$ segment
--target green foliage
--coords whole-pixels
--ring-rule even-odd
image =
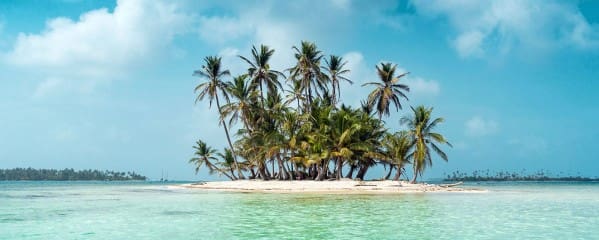
[[[12,169],[0,169],[0,181],[22,181],[20,180],[32,181],[86,181],[90,180],[95,181],[125,181],[134,180],[145,181],[147,178],[134,172],[125,172],[90,170],[75,170],[71,168],[66,168],[61,170],[51,169],[16,168]]]
[[[399,82],[407,73],[396,75],[396,64],[382,63],[376,67],[380,81],[364,84],[376,86],[359,108],[353,108],[338,101],[342,95],[340,83],[353,83],[347,76],[350,70],[345,68],[347,62],[337,55],[325,56],[315,43],[303,41],[299,47],[294,46],[296,63],[286,71],[288,76],[271,68],[269,62],[276,52],[267,46],[253,47],[249,58],[239,56],[248,66],[247,73],[234,77],[230,81],[226,81],[229,71],[221,69],[219,57],[207,57],[205,67],[196,74],[208,80],[197,87],[199,101],[207,96],[209,101],[216,100],[221,123],[225,128],[230,147],[220,153],[201,140],[197,142],[195,156],[190,162],[196,166],[196,171],[206,167],[210,172],[224,175],[233,180],[241,178],[241,172],[248,172],[252,178],[288,180],[293,179],[315,179],[320,180],[345,177],[362,179],[370,167],[377,165],[389,166],[389,175],[395,168],[397,180],[405,164],[415,163],[417,174],[421,172],[433,163],[428,152],[430,148],[446,161],[447,157],[435,144],[448,142],[439,134],[430,131],[443,119],[429,122],[430,111],[424,111],[426,116],[417,116],[407,131],[392,133],[386,128],[381,118],[389,115],[391,104],[398,110],[402,108],[401,99],[407,99],[408,86]],[[234,144],[229,137],[227,127],[237,127]],[[426,141],[425,158],[419,158],[423,153],[417,145],[422,141]],[[219,95],[225,97],[227,103],[219,105]],[[346,176],[342,174],[344,167],[349,170]],[[241,159],[235,163],[237,155]]]

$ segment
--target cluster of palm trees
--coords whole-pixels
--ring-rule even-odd
[[[307,179],[319,180],[348,178],[363,179],[368,170],[379,164],[387,169],[385,179],[390,179],[395,169],[394,180],[400,179],[406,165],[412,164],[414,172],[412,183],[428,167],[432,165],[432,151],[446,161],[448,156],[440,149],[439,144],[451,145],[442,135],[433,131],[436,126],[442,122],[443,118],[432,118],[432,109],[423,106],[411,107],[413,114],[400,120],[407,129],[399,132],[391,132],[384,125],[383,117],[389,117],[393,105],[397,111],[402,108],[401,99],[407,101],[408,86],[399,82],[408,73],[396,74],[396,64],[382,63],[375,67],[380,81],[363,84],[375,87],[358,109],[340,103],[341,93],[340,83],[353,83],[347,76],[350,70],[345,68],[347,62],[341,57],[333,55],[326,57],[313,42],[302,41],[299,47],[294,46],[296,65],[284,71],[277,71],[271,68],[269,62],[275,51],[267,46],[253,47],[249,58],[238,56],[249,65],[247,73],[231,78],[230,72],[221,67],[221,57],[211,56],[204,58],[205,64],[193,74],[205,80],[195,88],[197,95],[196,102],[207,99],[211,108],[214,101],[220,117],[219,123],[224,129],[228,144],[222,153],[212,148],[199,139],[196,143],[194,157],[190,161],[198,169],[205,167],[212,173],[223,175],[233,180],[249,178],[254,179],[300,180]],[[234,126],[239,126],[233,143],[230,131]]]

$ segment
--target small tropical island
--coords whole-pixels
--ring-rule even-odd
[[[123,172],[104,170],[106,171],[94,170],[89,169],[87,170],[75,170],[71,168],[66,168],[61,170],[53,169],[44,169],[22,168],[15,168],[13,169],[0,169],[0,181],[144,181],[148,178],[134,172]]]
[[[550,181],[573,182],[599,182],[599,177],[592,178],[592,177],[575,176],[571,175],[564,176],[561,174],[553,174],[540,170],[534,173],[527,173],[524,169],[520,172],[501,171],[495,172],[488,170],[476,170],[470,173],[456,171],[448,175],[443,179],[444,181],[479,182],[491,181],[496,182],[519,181],[528,181],[543,182]]]
[[[189,162],[195,166],[196,173],[204,167],[211,173],[226,177],[233,181],[190,184],[185,186],[209,189],[284,190],[293,185],[284,182],[295,182],[299,189],[319,189],[324,185],[327,190],[346,189],[351,186],[371,189],[380,189],[392,186],[418,186],[423,192],[428,184],[417,184],[417,179],[428,168],[432,166],[434,155],[447,162],[448,156],[442,149],[442,145],[452,146],[444,136],[435,130],[445,119],[433,116],[433,108],[425,106],[410,106],[408,113],[398,122],[385,122],[392,113],[403,110],[408,101],[409,86],[402,81],[409,73],[399,72],[396,63],[382,62],[375,67],[378,78],[362,85],[366,93],[360,107],[353,107],[342,102],[340,84],[354,84],[347,76],[351,70],[346,67],[347,63],[342,57],[335,55],[324,55],[314,42],[302,41],[299,46],[294,46],[296,64],[286,69],[274,70],[269,63],[276,50],[264,45],[254,46],[249,57],[239,56],[239,60],[248,65],[247,72],[233,77],[218,55],[205,57],[203,66],[193,74],[202,80],[193,90],[197,93],[196,102],[207,101],[210,109],[214,106],[219,116],[219,125],[223,128],[228,146],[220,152],[201,139],[196,142],[194,156]],[[368,170],[381,165],[386,170],[379,182],[363,181]],[[405,173],[405,167],[411,167],[414,173],[410,181],[398,182]],[[274,183],[265,183],[271,180],[279,180]],[[313,181],[307,185],[299,182]]]

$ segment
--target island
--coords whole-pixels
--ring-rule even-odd
[[[509,171],[503,171],[493,172],[487,169],[488,170],[478,170],[468,173],[457,171],[447,175],[443,180],[446,181],[458,181],[467,182],[465,181],[478,182],[493,181],[497,182],[514,181],[527,181],[544,182],[549,181],[572,182],[599,182],[599,177],[593,177],[575,176],[571,175],[563,176],[563,174],[556,174],[550,173],[540,170],[534,173],[528,173],[524,170],[519,172]]]
[[[0,181],[133,181],[131,180],[140,181],[145,181],[147,178],[134,172],[122,172],[105,170],[105,171],[87,169],[89,170],[75,170],[71,168],[66,168],[61,170],[51,169],[16,168],[12,169],[0,169]]]
[[[342,102],[342,84],[353,84],[348,63],[343,57],[334,54],[326,55],[311,41],[301,41],[300,45],[293,46],[295,62],[287,68],[276,70],[271,66],[275,50],[265,45],[252,47],[250,57],[239,56],[238,60],[247,66],[247,71],[235,76],[228,70],[219,56],[206,56],[200,69],[192,74],[201,78],[195,89],[197,102],[207,101],[209,110],[215,106],[219,125],[224,130],[227,146],[220,152],[201,139],[196,141],[194,156],[188,162],[194,165],[196,173],[205,168],[210,173],[225,177],[232,181],[199,183],[184,185],[191,188],[244,191],[339,191],[343,190],[372,191],[460,191],[449,186],[417,184],[417,180],[433,163],[433,156],[448,162],[448,155],[441,149],[444,145],[452,147],[448,140],[436,130],[445,120],[433,115],[433,107],[420,105],[410,106],[406,115],[393,120],[389,118],[392,113],[408,106],[410,88],[406,79],[409,74],[390,62],[382,61],[373,68],[373,78],[362,84],[365,93],[364,100],[350,99],[352,104]],[[385,168],[381,181],[363,181],[369,169]],[[406,167],[410,167],[412,175],[409,181],[399,181],[406,173]],[[213,140],[213,136],[202,136]],[[358,107],[354,102],[361,102]]]
[[[271,60],[276,51],[267,45],[253,46],[248,57],[239,55],[239,61],[247,66],[247,71],[235,76],[224,66],[220,56],[206,56],[202,66],[192,74],[202,79],[195,88],[196,102],[207,101],[209,109],[216,108],[219,126],[223,128],[227,146],[220,152],[201,139],[195,142],[194,155],[188,162],[194,165],[197,174],[203,167],[210,173],[225,177],[232,181],[201,182],[179,186],[186,188],[220,191],[251,192],[264,192],[389,193],[431,192],[480,192],[485,190],[459,187],[465,181],[598,181],[599,178],[551,175],[541,171],[531,174],[504,171],[495,173],[477,171],[467,174],[457,171],[442,179],[449,184],[430,184],[416,182],[426,170],[432,166],[434,156],[448,162],[448,156],[441,146],[452,147],[451,143],[437,130],[445,120],[440,117],[433,117],[433,108],[421,105],[411,106],[406,114],[395,120],[390,119],[392,112],[401,110],[408,104],[410,87],[406,79],[410,73],[397,68],[397,64],[381,60],[375,67],[376,77],[361,85],[365,90],[364,98],[358,107],[342,102],[342,84],[353,84],[348,63],[343,57],[334,54],[326,55],[312,42],[302,40],[299,46],[293,46],[295,62],[283,69],[276,70],[271,67]],[[376,179],[364,182],[367,171],[373,168],[384,168],[384,175]]]

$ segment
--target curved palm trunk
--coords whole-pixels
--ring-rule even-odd
[[[279,170],[278,173],[278,179],[281,180],[288,180],[290,177],[288,172],[280,156],[281,155],[277,155],[277,162]]]
[[[389,169],[389,171],[385,178],[385,180],[388,180],[390,177],[394,168],[394,166],[390,164]]]
[[[266,181],[266,180],[270,180],[270,178],[267,174],[266,172],[266,168],[264,164],[260,164],[260,166],[258,168],[259,173],[261,178]]]
[[[417,180],[418,173],[416,169],[416,165],[414,165],[414,169],[413,174],[414,174],[413,179],[409,182],[412,183],[416,183],[416,178]]]
[[[401,176],[402,171],[402,167],[398,167],[396,171],[396,173],[393,179],[395,181],[399,181],[399,180]]]
[[[216,169],[231,180],[232,180],[232,181],[237,179],[233,177],[235,175],[231,176],[230,175],[226,173],[227,172],[220,169]]]
[[[217,167],[208,160],[204,158],[205,164],[210,170],[219,172],[226,176],[227,177],[231,180],[235,180],[234,177],[230,176],[227,172]]]
[[[221,117],[220,119],[225,131],[228,143],[233,156],[235,167],[237,170],[239,179],[245,179],[245,178],[240,167],[239,166],[237,159],[237,156],[234,148],[233,148],[226,123],[224,122],[224,118]],[[223,116],[220,106],[219,97],[218,99],[218,94],[216,94],[216,102],[220,117],[221,116]]]
[[[359,170],[356,176],[356,179],[364,180],[364,177],[369,168],[369,165],[363,165]]]
[[[349,171],[345,177],[345,178],[349,178],[351,179],[353,175],[354,170],[355,172],[356,166],[353,164],[350,165],[350,169]]]
[[[232,167],[229,167],[228,171],[229,170],[231,175],[234,176],[235,176],[234,172]]]

